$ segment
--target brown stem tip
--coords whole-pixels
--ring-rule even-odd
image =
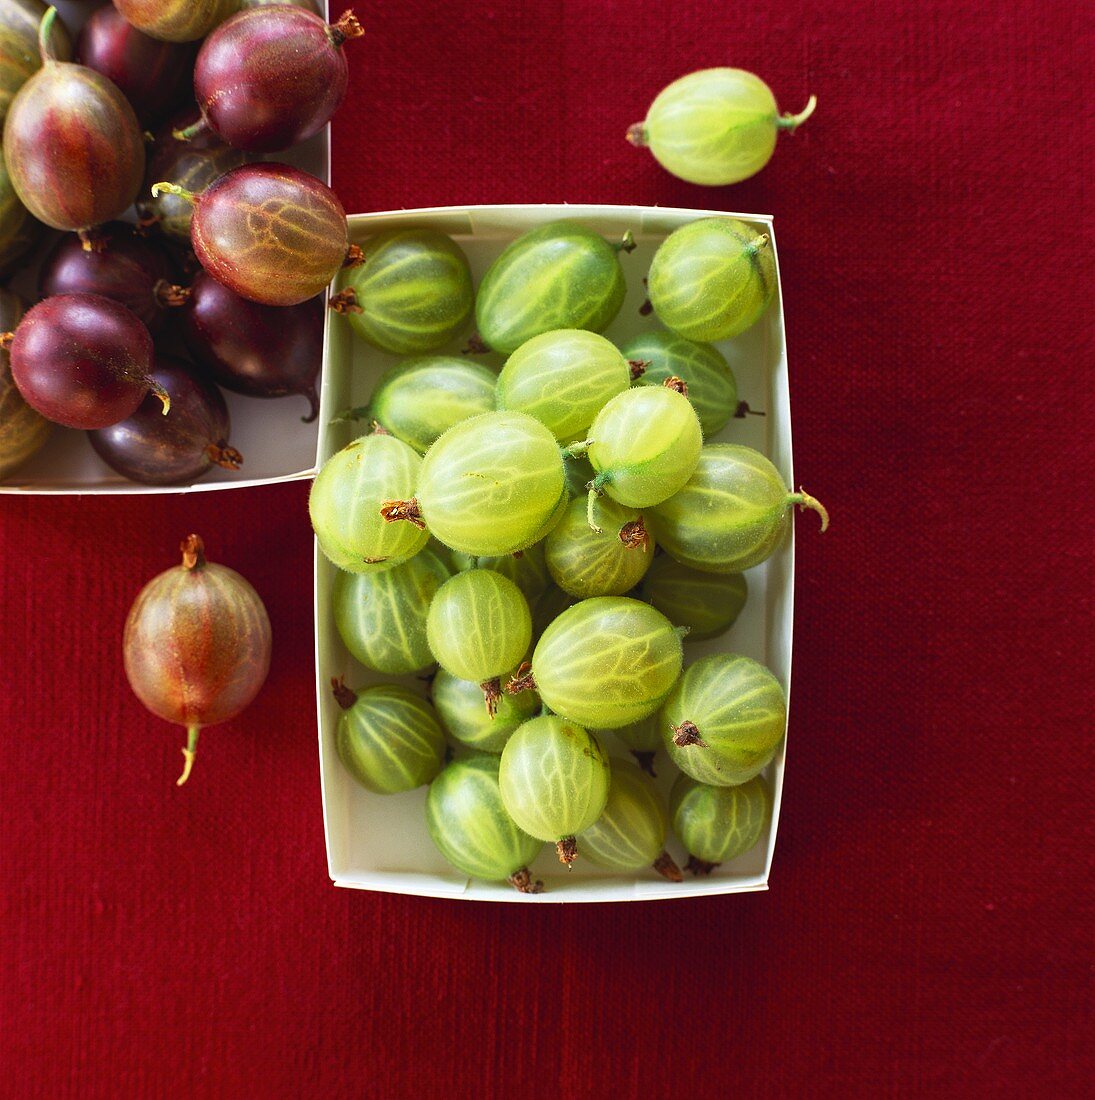
[[[686,864],[686,870],[690,871],[694,876],[708,876],[721,864],[701,860],[694,856],[690,856]]]
[[[688,396],[688,386],[686,382],[678,376],[673,375],[665,379],[662,383],[663,387],[674,391],[686,397]]]
[[[182,555],[182,567],[187,570],[203,567],[207,562],[204,549],[204,542],[200,536],[192,533],[186,536],[180,544],[180,551]]]
[[[761,416],[767,415],[764,411],[752,410],[747,402],[741,400],[738,404],[734,412],[734,418],[743,419],[746,415]]]
[[[355,692],[345,684],[344,678],[340,677],[332,677],[330,682],[333,694],[337,702],[342,709],[347,710],[351,708],[357,700],[357,693]]]
[[[633,360],[628,360],[631,380],[635,381],[642,377],[650,366],[652,361],[648,360]]]
[[[15,339],[15,332],[10,331],[0,334],[0,351],[9,352]]]
[[[466,345],[462,350],[462,354],[469,355],[477,355],[489,353],[491,349],[477,333],[472,333],[468,338]]]
[[[635,147],[643,147],[647,145],[647,138],[645,122],[639,122],[629,126],[626,135],[626,140]]]
[[[645,553],[648,549],[650,540],[649,535],[645,527],[644,518],[640,515],[637,519],[627,522],[619,529],[619,539],[627,549],[640,549]]]
[[[507,683],[505,688],[506,694],[515,695],[530,690],[536,690],[537,685],[531,670],[531,664],[526,661],[521,663],[516,672]]]
[[[652,867],[660,874],[668,880],[675,883],[679,883],[683,881],[683,875],[681,870],[668,852],[664,851],[655,859]]]
[[[653,313],[653,305],[648,297],[639,308],[638,312],[640,316],[648,316]]]
[[[387,522],[408,521],[421,530],[425,530],[426,526],[421,517],[421,513],[417,500],[412,498],[408,501],[389,501],[382,504],[380,511],[382,518]]]
[[[206,449],[206,454],[212,463],[226,469],[233,470],[239,469],[243,463],[243,456],[239,451],[228,445],[224,439],[214,443],[210,443]]]
[[[686,747],[694,745],[705,748],[709,746],[702,738],[696,725],[690,721],[686,721],[678,725],[670,725],[674,735],[674,743],[679,747]]]
[[[536,880],[532,880],[530,873],[527,868],[521,868],[508,878],[509,883],[517,890],[522,893],[531,894],[538,894],[543,892],[543,885],[542,881]]]
[[[481,683],[480,687],[483,693],[487,712],[490,718],[494,719],[496,715],[498,704],[502,696],[500,678],[495,677]]]
[[[356,244],[352,244],[347,248],[347,253],[342,266],[344,268],[352,268],[363,265],[365,261],[365,254],[361,248]]]
[[[631,750],[631,753],[641,770],[652,778],[657,778],[654,768],[654,761],[656,754],[654,751],[649,751]]]
[[[335,48],[339,47],[346,41],[362,36],[364,31],[358,19],[352,10],[348,10],[339,18],[335,24],[329,26],[328,33],[331,41]]]
[[[567,866],[568,870],[576,859],[578,854],[576,839],[574,836],[568,836],[563,838],[556,843],[556,849],[558,856],[560,862]]]
[[[330,309],[339,314],[343,315],[349,313],[363,313],[362,309],[357,303],[356,294],[353,288],[346,288],[331,297],[328,304]]]
[[[84,251],[100,253],[107,250],[108,243],[106,238],[96,227],[77,230],[77,235],[81,242]]]

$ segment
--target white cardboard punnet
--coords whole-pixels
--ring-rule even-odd
[[[127,480],[112,470],[95,454],[84,432],[56,426],[44,449],[0,483],[0,493],[25,495],[74,494],[110,495],[203,492],[297,480],[314,477],[320,422],[303,423],[308,407],[304,397],[260,399],[223,391],[231,416],[231,443],[244,455],[244,464],[237,472],[215,468],[193,485],[170,487],[144,485]],[[323,131],[294,149],[263,159],[286,161],[330,183],[330,125]],[[97,5],[60,0],[55,5],[74,38]],[[30,301],[36,300],[36,271],[15,278],[12,286]],[[52,233],[29,262],[36,266],[58,235]],[[329,8],[325,0],[322,9],[326,17]],[[323,354],[317,345],[316,356]]]
[[[769,833],[753,851],[718,868],[709,878],[691,878],[681,884],[668,883],[652,870],[632,876],[609,873],[580,858],[569,873],[557,862],[549,844],[530,869],[546,886],[542,895],[520,894],[507,884],[472,881],[451,868],[429,840],[424,823],[424,789],[393,796],[377,796],[362,789],[343,768],[334,743],[339,708],[330,691],[331,677],[343,676],[352,688],[386,679],[359,667],[346,652],[334,624],[329,600],[336,570],[317,549],[315,556],[315,630],[320,767],[329,874],[337,886],[427,896],[530,904],[654,900],[767,889],[780,810],[785,754],[783,745],[767,771],[776,804]],[[656,246],[677,226],[704,216],[732,216],[756,225],[771,236],[773,255],[776,244],[770,216],[628,206],[532,205],[421,209],[350,216],[351,241],[359,244],[377,232],[399,226],[429,227],[451,234],[466,251],[477,281],[506,244],[529,229],[564,217],[592,227],[612,239],[631,229],[639,246],[622,260],[629,286],[625,304],[605,335],[618,341],[657,326],[656,318],[639,314],[645,297],[643,279]],[[744,335],[719,345],[735,370],[741,398],[766,415],[736,419],[717,437],[757,447],[773,461],[789,486],[793,485],[789,400],[782,298],[777,282],[777,292],[766,316]],[[728,634],[708,642],[685,645],[686,662],[716,650],[742,652],[766,663],[789,692],[793,618],[793,544],[791,540],[767,562],[748,572],[749,598],[741,617]],[[354,338],[345,319],[328,312],[321,394],[319,465],[364,428],[331,421],[340,410],[365,403],[380,372],[395,360]],[[673,771],[662,751],[655,764],[663,793],[668,793]],[[603,738],[610,755],[626,756],[626,749],[610,733]],[[666,846],[683,866],[684,853],[672,837]],[[423,685],[410,676],[402,681],[420,691]],[[492,355],[484,360],[500,367],[502,358]],[[463,340],[441,351],[458,353]]]

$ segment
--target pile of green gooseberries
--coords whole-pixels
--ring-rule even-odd
[[[365,670],[405,679],[356,689],[334,678],[338,753],[350,776],[371,793],[396,794],[428,785],[425,825],[438,850],[461,874],[535,893],[543,887],[529,868],[546,843],[568,867],[579,858],[614,872],[648,871],[679,883],[683,870],[665,846],[672,832],[688,857],[685,869],[703,875],[753,849],[769,832],[774,794],[764,772],[778,750],[786,725],[785,687],[762,663],[736,652],[717,652],[686,663],[689,643],[718,637],[732,628],[748,599],[746,571],[764,562],[787,538],[795,505],[827,515],[815,498],[787,487],[776,467],[757,451],[734,441],[704,442],[741,416],[737,380],[716,342],[737,336],[761,319],[774,296],[775,268],[767,236],[735,218],[702,218],[675,230],[657,249],[647,275],[650,299],[660,324],[618,346],[603,334],[622,308],[630,233],[615,243],[570,221],[546,224],[506,246],[475,289],[460,244],[434,230],[395,230],[361,246],[367,262],[349,274],[340,312],[362,340],[400,358],[381,375],[366,405],[342,413],[365,433],[331,456],[315,479],[308,506],[319,547],[339,570],[332,588],[333,620],[347,651]],[[499,370],[459,352],[461,342],[505,355]],[[679,773],[666,799],[654,782],[654,764]]]

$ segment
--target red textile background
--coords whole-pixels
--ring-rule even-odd
[[[310,540],[303,485],[164,499],[1,499],[0,1056],[9,1096],[202,1096],[1079,1095],[1091,1058],[1090,592],[1091,222],[1091,7],[1081,0],[712,4],[710,0],[355,3],[369,36],[352,47],[352,98],[335,121],[335,184],[349,210],[475,202],[600,201],[722,207],[777,215],[788,324],[798,474],[834,513],[829,534],[800,519],[795,678],[784,811],[770,894],[667,904],[513,908],[335,891],[326,878],[312,703]],[[266,597],[276,641],[266,692],[241,720],[206,735],[194,781],[178,792],[179,733],[147,715],[128,691],[119,660],[120,625],[138,586],[173,560],[178,539],[193,528]],[[786,110],[817,93],[819,111],[754,181],[710,191],[676,182],[622,138],[666,80],[698,67],[729,62],[764,74]]]

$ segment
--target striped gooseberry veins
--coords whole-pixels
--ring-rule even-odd
[[[540,708],[533,694],[513,695],[504,694],[496,700],[496,711],[492,716],[484,706],[483,691],[480,682],[464,680],[439,667],[431,685],[431,697],[444,727],[453,739],[463,745],[484,753],[500,754],[511,734]]]
[[[695,875],[709,874],[722,863],[736,858],[752,849],[768,833],[773,811],[772,791],[766,781],[758,776],[739,786],[729,787],[708,786],[682,774],[677,779],[670,793],[670,813],[673,829],[690,855],[686,868]]]
[[[626,136],[633,145],[649,147],[656,160],[670,173],[692,183],[714,186],[736,183],[759,172],[773,155],[779,131],[792,132],[810,117],[817,103],[812,95],[803,111],[796,115],[779,115],[775,98],[765,82],[750,72],[732,68],[715,68],[693,72],[673,82],[660,92],[649,109],[645,122],[633,125]]]
[[[584,600],[562,612],[546,627],[534,650],[530,668],[522,668],[505,689],[513,694],[533,688],[550,710],[590,729],[613,729],[634,724],[655,712],[677,681],[682,665],[681,632],[655,608],[628,597],[596,597]]]
[[[238,10],[241,0],[114,0],[114,5],[131,24],[151,37],[172,42],[190,42],[203,38],[218,25]]]
[[[719,653],[706,656],[687,668],[667,697],[658,716],[663,741],[673,762],[686,774],[703,783],[718,786],[735,786],[752,778],[768,764],[783,737],[787,718],[786,698],[781,684],[765,665],[739,654]]]
[[[463,251],[449,236],[431,229],[392,229],[369,239],[361,247],[362,261],[347,272],[342,281],[343,288],[331,298],[331,308],[345,315],[354,331],[370,344],[396,355],[414,355],[439,349],[463,331],[472,313],[474,295],[469,264]]]
[[[651,263],[648,280],[649,299],[660,321],[669,329],[691,340],[713,342],[739,335],[758,321],[773,298],[776,283],[775,266],[769,236],[738,220],[727,218],[704,218],[679,227],[661,243]]]
[[[38,38],[43,67],[26,82],[11,102],[4,128],[4,154],[13,186],[23,205],[39,220],[56,229],[86,231],[121,214],[134,202],[140,188],[146,156],[140,127],[132,106],[110,80],[94,70],[57,59],[52,31],[57,12],[51,7],[43,17]]]
[[[218,26],[203,42],[194,69],[194,93],[205,124],[233,146],[250,152],[275,152],[289,148],[319,132],[341,104],[348,86],[348,67],[342,44],[364,33],[354,14],[348,10],[330,27],[321,17],[300,7],[280,6],[239,12]]]
[[[594,823],[603,811],[608,794],[610,776],[608,759],[597,738],[575,723],[554,715],[544,715],[525,722],[508,740],[500,756],[499,785],[505,809],[520,828],[539,840],[555,842],[559,860],[569,866],[579,854],[575,837]]]
[[[42,66],[38,43],[40,25],[48,7],[40,0],[6,0],[0,6],[0,130],[3,125],[10,103],[20,88]],[[55,17],[51,29],[53,55],[59,60],[69,60],[72,55],[71,39],[61,17]]]
[[[790,491],[771,462],[754,449],[736,444],[711,444],[703,447],[691,478],[677,493],[651,509],[647,517],[660,546],[679,562],[699,571],[726,574],[739,573],[764,561],[781,546],[790,530],[794,506],[812,509],[820,515],[822,532],[828,527],[829,517],[826,508],[808,493]]]
[[[690,628],[685,642],[702,641],[721,635],[735,623],[745,605],[748,591],[745,577],[741,574],[716,574],[699,571],[678,562],[667,554],[662,554],[654,560],[641,582],[640,597],[667,616],[672,622]]]
[[[521,830],[505,810],[499,786],[499,756],[476,754],[448,764],[431,784],[426,801],[426,822],[431,839],[448,862],[464,874],[487,881],[507,881],[521,893],[540,893],[543,884],[532,880],[527,867],[539,853],[542,843]]]
[[[634,871],[651,867],[669,881],[680,882],[683,876],[677,864],[664,848],[668,827],[668,815],[661,797],[650,780],[630,761],[613,758],[610,763],[611,779],[607,801],[600,817],[578,837],[583,854],[596,864],[613,870]]]
[[[16,195],[4,158],[2,148],[0,148],[0,278],[5,278],[17,269],[23,259],[40,240],[45,230],[44,226],[32,216]]]
[[[409,496],[419,477],[422,460],[407,444],[384,432],[377,432],[354,441],[327,460],[313,483],[309,499],[309,513],[321,550],[339,568],[352,573],[375,573],[390,569],[412,558],[426,545],[430,535],[419,521],[395,524],[386,522],[381,511],[383,503],[399,496]]]
[[[441,771],[445,750],[444,736],[432,706],[406,688],[392,684],[377,685],[355,692],[338,679],[332,679],[332,690],[340,709],[336,731],[337,750],[344,765],[357,782],[373,793],[390,794],[414,789],[430,782]]]
[[[346,261],[349,251],[345,211],[334,193],[319,178],[279,162],[241,165],[216,179],[198,195],[166,180],[152,185],[153,196],[167,192],[194,203],[190,240],[200,263],[212,276],[239,295],[264,305],[287,306],[299,304],[323,291]]]
[[[126,675],[138,699],[159,718],[188,727],[188,743],[183,752],[185,763],[179,786],[189,777],[201,728],[234,718],[253,700],[267,678],[271,652],[271,629],[265,607],[252,586],[234,570],[206,560],[202,538],[192,533],[181,544],[182,564],[157,576],[142,589],[131,608],[125,624],[123,650]]]
[[[557,221],[528,232],[515,240],[495,259],[481,281],[475,304],[476,321],[480,338],[498,353],[511,354],[532,337],[556,329],[583,329],[599,332],[608,326],[619,311],[625,297],[626,285],[618,254],[636,247],[630,231],[614,246],[593,230],[569,221]]]

